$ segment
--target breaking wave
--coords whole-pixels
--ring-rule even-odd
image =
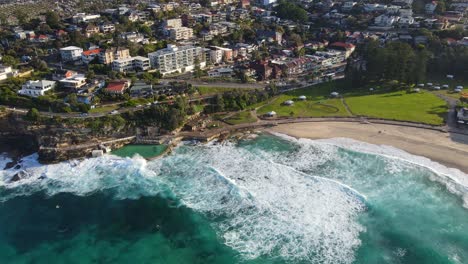
[[[231,142],[215,145],[180,146],[173,154],[153,161],[148,161],[138,156],[131,158],[119,158],[111,155],[80,161],[71,161],[42,167],[37,161],[37,155],[28,156],[19,161],[20,166],[0,171],[0,202],[18,196],[41,192],[51,196],[64,192],[82,196],[104,191],[113,194],[116,199],[134,199],[144,196],[163,195],[175,199],[174,206],[185,206],[203,214],[211,222],[221,241],[237,251],[247,260],[265,257],[280,257],[287,260],[311,263],[352,263],[361,244],[360,235],[367,230],[357,219],[366,212],[368,200],[391,193],[393,189],[402,184],[401,180],[381,186],[375,183],[382,183],[393,177],[401,179],[403,174],[416,175],[426,167],[431,168],[430,179],[444,183],[451,192],[467,197],[466,176],[459,171],[448,169],[425,158],[414,156],[394,148],[377,146],[347,139],[318,140],[296,139],[282,135],[276,135],[282,139],[261,148],[253,143],[244,145]],[[20,175],[20,179],[12,180],[16,175]]]

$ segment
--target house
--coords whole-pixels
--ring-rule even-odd
[[[60,50],[61,57],[63,62],[69,62],[81,60],[81,55],[83,51],[83,49],[79,47],[73,46],[70,46],[62,48]]]
[[[128,80],[120,80],[118,81],[113,81],[109,82],[105,89],[104,87],[104,92],[111,94],[123,94],[128,87],[129,89],[130,83]]]
[[[130,95],[133,97],[137,97],[148,96],[153,95],[153,86],[152,84],[148,84],[144,82],[140,81],[136,82],[134,84],[130,89]]]
[[[280,44],[282,43],[282,33],[277,31],[261,30],[256,30],[256,34],[258,39],[265,39],[271,42],[275,41]]]
[[[9,66],[0,65],[0,80],[4,80],[8,78],[17,76],[18,74],[18,70],[11,69],[13,68]]]
[[[67,78],[65,78],[59,81],[60,85],[64,88],[73,89],[78,89],[86,85],[86,78],[84,75],[80,74],[76,74],[71,77]]]
[[[358,2],[349,1],[347,2],[345,2],[342,6],[342,10],[345,11],[350,11],[357,3]]]
[[[224,77],[229,78],[233,76],[234,72],[233,68],[227,67],[225,68],[219,68],[209,71],[208,72],[208,76],[212,78],[217,78]]]
[[[23,84],[21,90],[18,91],[18,94],[33,97],[43,96],[46,92],[54,88],[57,82],[53,81],[44,80],[40,80],[32,81],[34,80],[30,80]]]
[[[383,14],[374,18],[374,23],[376,26],[383,27],[391,27],[396,23],[397,23],[400,18],[401,17],[395,16],[390,16]]]
[[[437,6],[437,2],[436,1],[432,1],[432,2],[426,4],[425,7],[425,13],[428,14],[434,14],[434,12]]]
[[[88,24],[84,30],[85,36],[89,38],[90,37],[95,34],[98,34],[100,31],[99,27],[93,24]]]
[[[271,78],[273,72],[273,68],[269,66],[268,61],[264,60],[263,61],[253,62],[250,63],[250,68],[254,70],[255,70],[257,76],[257,80],[262,81],[266,80]]]
[[[115,30],[115,25],[111,23],[104,23],[99,26],[101,32],[105,34],[114,32]]]
[[[98,49],[94,49],[85,51],[82,52],[82,56],[81,56],[83,63],[88,64],[92,61],[98,56],[101,51],[101,49],[97,48]]]
[[[58,81],[63,79],[70,78],[78,74],[77,72],[69,70],[57,69],[52,75],[52,80]]]
[[[127,41],[135,43],[139,43],[143,41],[144,39],[144,38],[143,34],[136,32],[126,32],[121,34],[120,33],[120,38]]]
[[[339,42],[335,42],[329,45],[329,49],[331,49],[345,51],[345,57],[346,59],[353,53],[355,49],[355,45],[354,45],[350,43]]]

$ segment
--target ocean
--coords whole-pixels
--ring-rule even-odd
[[[378,146],[343,138],[323,140],[296,139],[283,135],[260,134],[257,138],[214,144],[181,144],[171,154],[149,161],[140,156],[120,157],[113,155],[49,165],[38,164],[36,154],[23,158],[18,166],[0,171],[0,263],[261,263],[468,263],[468,176],[459,171],[389,146]],[[5,153],[0,158],[0,168],[11,161]],[[11,182],[11,177],[21,171],[22,180]]]

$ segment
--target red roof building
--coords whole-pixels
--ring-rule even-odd
[[[109,82],[107,86],[104,90],[106,92],[112,94],[123,94],[125,91],[129,86],[129,81],[125,80],[120,80],[122,81],[113,81]]]
[[[347,52],[346,53],[345,57],[348,58],[355,49],[355,45],[354,45],[350,43],[338,42],[333,42],[335,43],[331,43],[329,46],[330,49],[334,49],[339,50]]]

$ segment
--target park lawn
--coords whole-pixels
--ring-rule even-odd
[[[89,110],[89,113],[97,113],[110,112],[119,108],[119,106],[117,105],[110,105],[102,107],[97,107]]]
[[[234,125],[246,123],[252,123],[257,121],[257,119],[252,115],[250,111],[245,111],[234,114],[233,116],[232,116],[223,120],[229,124]]]
[[[446,102],[429,92],[423,90],[419,93],[409,93],[406,91],[401,91],[366,95],[358,96],[360,95],[345,97],[345,100],[353,114],[377,118],[416,122],[424,123],[434,125],[442,125],[448,109]]]
[[[291,91],[279,96],[275,100],[261,107],[257,111],[258,115],[263,115],[271,111],[275,111],[279,117],[319,117],[342,116],[350,116],[339,98],[329,98],[329,94],[334,91],[339,91],[340,89],[336,87],[340,85],[335,82],[329,82],[301,89]],[[293,100],[294,104],[290,106],[283,105],[283,103],[288,100]],[[304,101],[296,100],[300,95],[305,95],[308,99]]]

